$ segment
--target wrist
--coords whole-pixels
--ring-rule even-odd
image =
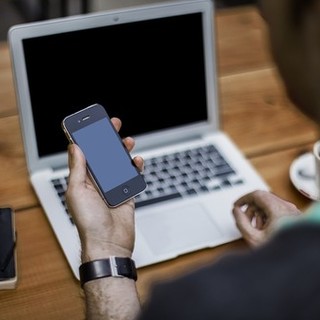
[[[90,243],[82,244],[82,250],[81,257],[82,263],[95,260],[109,258],[110,256],[123,257],[127,257],[131,258],[132,254],[132,250],[113,244],[100,242],[98,243]]]
[[[85,283],[90,281],[97,280],[102,278],[111,277],[121,278],[125,277],[137,281],[137,274],[135,264],[133,260],[127,257],[117,257],[111,256],[107,259],[103,259],[91,261],[84,263],[82,263],[79,269],[81,286],[83,287]]]

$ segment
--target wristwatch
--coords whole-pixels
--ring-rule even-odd
[[[133,260],[127,257],[116,257],[112,256],[108,258],[90,261],[82,264],[79,268],[80,278],[80,283],[82,288],[85,283],[89,281],[106,277],[126,277],[137,281],[137,274],[135,264]]]

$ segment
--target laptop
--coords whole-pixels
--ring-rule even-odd
[[[124,123],[119,135],[135,137],[136,143],[135,153],[145,158],[145,176],[148,186],[146,191],[136,197],[136,240],[133,257],[138,268],[174,258],[193,251],[216,246],[239,239],[241,235],[237,229],[231,212],[233,203],[240,196],[256,189],[269,190],[268,186],[235,144],[220,128],[218,93],[215,51],[214,6],[210,0],[161,2],[13,26],[8,34],[22,134],[30,180],[75,277],[79,279],[80,245],[78,233],[65,205],[64,192],[67,182],[67,142],[60,125],[64,117],[94,103],[99,103],[105,107],[109,115],[119,117]]]

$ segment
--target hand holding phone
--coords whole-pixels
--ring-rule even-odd
[[[104,107],[98,104],[95,104],[66,117],[62,122],[62,127],[66,135],[70,142],[75,143],[80,147],[86,158],[88,170],[97,189],[109,207],[115,207],[139,194],[146,188],[146,184],[142,175],[136,167],[129,153],[123,144],[121,138],[115,129]]]

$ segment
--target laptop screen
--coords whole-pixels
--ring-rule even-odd
[[[67,141],[59,125],[64,117],[94,103],[99,103],[106,107],[109,116],[118,116],[123,122],[120,136],[137,136],[178,126],[207,121],[207,106],[202,19],[201,12],[182,15],[81,30],[25,39],[23,42],[32,109],[39,153],[40,157],[66,151]],[[47,137],[49,131],[52,138],[49,143]]]

